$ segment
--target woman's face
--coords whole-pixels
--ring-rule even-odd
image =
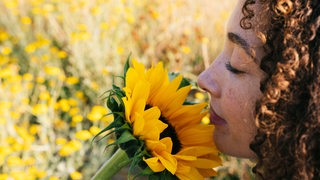
[[[210,94],[210,117],[211,123],[215,125],[214,139],[217,147],[222,152],[234,156],[246,158],[255,158],[255,155],[249,147],[250,142],[252,141],[256,133],[256,128],[254,120],[254,116],[255,103],[262,95],[260,91],[260,82],[264,76],[263,72],[259,67],[260,61],[264,54],[262,47],[263,43],[253,30],[245,30],[240,27],[240,21],[243,16],[241,11],[244,1],[240,0],[236,6],[227,24],[227,33],[224,48],[217,58],[213,62],[208,69],[201,73],[198,79],[198,85]],[[256,8],[255,5],[251,8]]]

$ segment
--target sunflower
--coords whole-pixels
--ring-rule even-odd
[[[192,85],[181,86],[183,78],[179,75],[170,80],[168,73],[163,67],[161,62],[147,70],[145,68],[143,64],[133,60],[133,67],[129,68],[126,74],[124,91],[126,96],[122,98],[124,104],[126,120],[133,126],[133,134],[137,137],[145,142],[146,148],[151,155],[148,157],[143,157],[144,162],[150,167],[153,172],[161,172],[166,170],[180,179],[204,179],[202,178],[217,175],[213,168],[221,165],[221,161],[218,156],[218,152],[213,142],[213,136],[214,126],[201,124],[201,120],[208,112],[203,110],[207,105],[206,103],[192,104],[186,104],[185,101]]]

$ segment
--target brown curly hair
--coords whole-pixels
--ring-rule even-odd
[[[268,25],[265,33],[266,41],[265,47],[267,54],[262,58],[260,67],[266,74],[266,78],[261,82],[260,87],[264,97],[256,103],[256,124],[258,128],[255,138],[249,147],[257,154],[258,161],[253,170],[261,179],[320,179],[320,93],[319,89],[320,83],[320,67],[319,63],[320,59],[320,5],[319,0],[257,0],[262,5],[264,13],[268,14],[267,18]],[[253,23],[251,20],[255,15],[251,5],[257,3],[256,0],[246,0],[242,10],[244,17],[240,23],[241,27],[245,29],[253,28],[258,25]]]

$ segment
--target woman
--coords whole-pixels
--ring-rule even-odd
[[[216,127],[214,135],[216,145],[221,152],[238,157],[255,159],[257,162],[254,171],[260,179],[320,179],[320,173],[320,77],[319,73],[320,49],[320,4],[318,0],[239,0],[228,22],[226,41],[222,52],[206,71],[199,75],[198,85],[211,95],[210,106],[210,120]]]

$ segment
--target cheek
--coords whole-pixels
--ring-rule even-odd
[[[243,127],[245,129],[254,129],[255,125],[254,124],[254,115],[255,103],[257,99],[254,92],[251,91],[245,88],[241,88],[241,86],[238,87],[240,88],[231,88],[227,90],[226,99],[228,100],[225,105],[227,111],[229,108],[229,114],[228,112],[226,113],[232,117],[228,117],[239,127]]]

